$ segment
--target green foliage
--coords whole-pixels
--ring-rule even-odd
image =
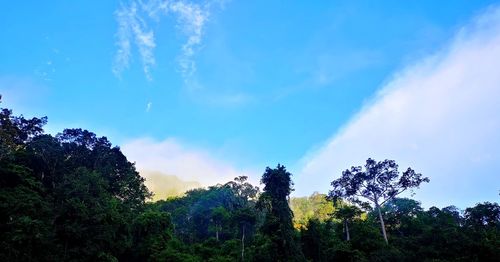
[[[331,215],[334,211],[334,208],[331,202],[326,200],[326,195],[315,192],[311,196],[305,197],[292,197],[290,200],[290,208],[292,209],[294,216],[294,227],[298,229],[306,226],[309,220],[313,219],[317,219],[321,221],[325,221],[330,219]]]
[[[291,174],[287,172],[285,167],[278,164],[277,168],[273,169],[267,167],[265,172],[262,177],[261,182],[265,185],[261,196],[259,200],[258,205],[261,210],[265,210],[266,214],[264,222],[261,228],[261,233],[271,241],[270,245],[266,245],[267,252],[276,256],[275,261],[304,261],[303,255],[295,240],[295,232],[292,221],[293,215],[288,203],[288,197],[292,190]]]
[[[242,176],[223,185],[217,185],[205,189],[201,188],[189,191],[183,196],[156,202],[157,209],[171,214],[175,236],[185,243],[191,254],[196,254],[197,258],[203,261],[213,260],[220,261],[251,260],[247,253],[252,246],[254,235],[258,225],[262,219],[255,208],[257,197],[260,191],[245,180],[248,178]]]
[[[43,134],[43,126],[46,122],[46,118],[38,118],[26,119],[22,116],[13,116],[11,110],[1,109],[0,118],[0,210],[1,234],[0,261],[28,261],[32,260],[45,261],[63,260],[84,261],[92,260],[107,261],[115,261],[124,256],[134,243],[130,233],[134,218],[142,213],[145,201],[150,195],[141,178],[135,170],[133,164],[129,162],[117,147],[112,147],[105,137],[99,138],[89,131],[78,129],[65,130],[56,137]]]
[[[342,172],[342,176],[331,182],[333,188],[329,193],[329,198],[336,202],[341,199],[358,204],[366,209],[371,209],[370,204],[373,204],[375,209],[378,213],[381,229],[385,241],[388,245],[388,240],[383,217],[381,213],[381,206],[401,193],[409,189],[418,188],[422,182],[430,182],[429,178],[425,177],[409,168],[400,175],[398,170],[398,166],[394,160],[386,160],[378,162],[370,158],[366,162],[364,169],[361,166],[353,167]],[[363,201],[364,198],[369,201]]]
[[[354,219],[360,219],[362,212],[358,207],[337,201],[335,204],[336,208],[333,213],[330,214],[335,218],[339,219],[343,224],[343,233],[344,231],[346,238],[345,236],[346,241],[350,241],[351,237],[351,234],[350,225]]]
[[[184,196],[146,203],[151,195],[132,163],[104,137],[82,129],[68,129],[54,137],[42,132],[47,118],[26,119],[22,116],[14,116],[11,110],[0,108],[0,261],[272,261],[499,261],[500,247],[500,207],[497,203],[483,202],[462,211],[453,206],[424,210],[418,201],[395,197],[398,193],[428,181],[410,169],[398,178],[397,165],[392,161],[377,162],[368,160],[364,171],[359,167],[346,171],[341,179],[335,181],[328,198],[318,193],[302,198],[289,198],[292,188],[291,174],[280,164],[275,169],[267,168],[262,177],[263,191],[247,182],[247,177],[241,176],[225,184],[188,191]],[[375,210],[366,209],[367,213],[347,202],[337,201],[334,206],[331,200],[345,198],[359,203],[359,196],[375,203]],[[376,220],[384,221],[391,243],[384,243]]]
[[[168,242],[172,237],[171,232],[172,230],[172,226],[169,215],[167,213],[151,210],[147,210],[135,218],[132,224],[132,235],[135,243],[139,244],[133,248],[137,251],[133,252],[142,260],[158,256],[158,253],[165,249]]]
[[[394,160],[386,160],[377,162],[369,158],[366,162],[364,169],[361,166],[353,167],[342,172],[341,178],[334,180],[331,184],[333,188],[329,193],[329,197],[335,201],[338,199],[346,199],[351,202],[366,206],[371,203],[380,206],[404,191],[410,189],[417,187],[424,182],[429,182],[429,178],[425,177],[409,168],[400,175],[397,165]],[[367,200],[370,202],[363,202],[362,198]]]

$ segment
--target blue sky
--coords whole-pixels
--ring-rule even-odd
[[[113,143],[119,145],[140,170],[157,171],[206,184],[225,181],[240,173],[250,175],[256,182],[266,166],[285,164],[295,175],[297,195],[306,195],[314,191],[327,192],[330,182],[345,168],[361,164],[367,157],[396,159],[403,169],[409,165],[431,178],[431,183],[422,187],[415,197],[428,206],[453,204],[464,206],[487,200],[497,201],[500,182],[500,153],[498,149],[500,120],[494,112],[499,111],[500,83],[494,70],[499,53],[495,49],[500,30],[499,13],[495,1],[367,1],[318,1],[312,4],[301,1],[230,1],[144,0],[140,1],[97,1],[5,2],[0,11],[0,92],[3,96],[3,105],[26,115],[47,115],[49,119],[48,132],[56,133],[67,127],[81,127],[109,137]],[[459,65],[472,67],[467,71]]]

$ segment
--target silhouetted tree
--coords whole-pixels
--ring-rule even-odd
[[[475,207],[467,208],[465,211],[465,219],[468,226],[478,227],[489,226],[489,227],[500,226],[500,206],[496,203],[485,202],[477,204]]]
[[[261,196],[258,203],[259,208],[263,209],[267,212],[264,224],[262,228],[264,235],[268,236],[273,244],[269,251],[279,261],[301,261],[305,260],[300,248],[295,241],[295,233],[292,220],[293,214],[289,206],[288,199],[292,189],[291,175],[284,166],[278,164],[277,168],[273,169],[267,167],[265,172],[262,177],[261,182],[265,185]]]
[[[338,199],[345,199],[354,203],[357,203],[363,206],[369,206],[369,202],[363,202],[360,198],[366,199],[373,204],[378,214],[383,236],[386,243],[388,242],[384,221],[380,209],[383,204],[406,190],[417,187],[423,182],[429,182],[429,178],[425,177],[409,168],[400,176],[397,165],[394,160],[386,160],[378,162],[370,158],[366,162],[364,171],[361,166],[353,167],[342,172],[342,177],[331,182],[333,188],[329,193],[329,197],[335,201]]]

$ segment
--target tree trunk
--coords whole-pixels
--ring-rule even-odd
[[[387,238],[385,226],[381,212],[381,209],[378,203],[379,202],[375,202],[376,207],[378,211],[379,220],[380,220],[381,227],[384,239],[386,243],[387,244],[388,244],[388,240]]]
[[[216,229],[216,240],[219,241],[219,228],[218,224],[215,225]]]
[[[350,236],[348,224],[348,220],[347,219],[344,221],[346,233],[346,241],[350,241]]]
[[[245,242],[244,244],[245,238],[245,227],[243,224],[242,233],[242,241],[241,239],[242,244],[241,257],[241,261],[243,262],[244,260],[244,256]]]

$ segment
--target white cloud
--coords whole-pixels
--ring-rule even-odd
[[[116,44],[118,48],[114,61],[113,72],[118,76],[129,66],[132,48],[131,39],[134,38],[142,60],[144,72],[147,78],[151,81],[151,67],[155,65],[154,51],[156,44],[153,30],[148,29],[148,18],[158,22],[161,16],[172,14],[176,17],[177,27],[187,39],[181,48],[181,54],[178,59],[179,69],[185,80],[189,78],[196,72],[196,63],[194,59],[195,54],[202,41],[203,32],[212,10],[215,3],[222,7],[225,1],[203,1],[199,3],[183,0],[174,1],[164,0],[151,0],[147,1],[131,1],[129,6],[122,4],[116,14],[118,25],[117,40]]]
[[[152,106],[152,102],[148,102],[146,106],[146,112],[149,112],[150,111]]]
[[[324,143],[320,148],[309,153],[301,161],[300,175],[295,183],[299,194],[309,193],[315,190],[327,191],[332,180],[340,176],[341,171],[353,165],[362,165],[369,156],[376,159],[395,159],[400,165],[401,170],[409,166],[431,178],[431,182],[422,186],[417,192],[416,198],[423,201],[424,206],[436,205],[441,206],[453,204],[461,206],[469,206],[481,201],[493,201],[497,199],[500,186],[500,8],[492,8],[469,25],[461,29],[454,40],[442,51],[415,64],[396,74],[390,82],[380,90],[371,103],[367,105],[340,130]]]
[[[215,157],[213,153],[203,149],[191,147],[184,144],[173,138],[169,138],[162,141],[157,141],[147,138],[142,138],[126,142],[121,148],[129,161],[136,162],[136,166],[139,171],[157,171],[167,175],[173,175],[185,181],[196,181],[205,186],[214,185],[217,183],[225,183],[237,176],[244,175],[255,177],[247,170],[238,169],[226,162]]]
[[[196,64],[193,58],[195,52],[195,48],[200,45],[204,26],[209,16],[209,9],[203,7],[198,4],[182,2],[181,1],[172,3],[170,10],[178,15],[178,25],[187,37],[187,41],[182,47],[182,54],[179,60],[180,70],[184,77],[189,77],[193,75],[196,70]]]
[[[154,33],[152,30],[148,29],[148,25],[139,13],[139,12],[136,2],[130,2],[132,3],[128,6],[122,3],[120,8],[115,13],[118,24],[117,40],[116,44],[118,48],[112,70],[115,75],[120,76],[123,70],[128,68],[131,55],[132,44],[131,43],[133,38],[141,56],[143,66],[143,70],[148,80],[152,80],[150,69],[156,64],[153,51],[156,46],[155,42]]]

